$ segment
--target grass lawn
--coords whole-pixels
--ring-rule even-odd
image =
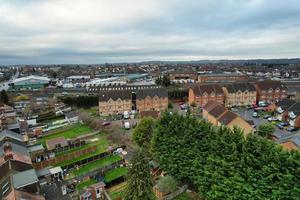
[[[77,185],[76,186],[77,191],[79,191],[86,187],[96,183],[98,182],[94,179],[90,179],[90,180],[82,182]]]
[[[124,197],[124,193],[126,188],[126,182],[122,182],[124,183],[121,183],[108,189],[109,194],[112,200],[114,200],[118,198],[122,198]]]
[[[77,170],[75,169],[71,171],[71,175],[77,176],[87,174],[85,173],[90,172],[103,167],[114,163],[122,159],[119,155],[115,155],[91,162],[90,163],[85,165]]]
[[[97,136],[98,139],[99,140],[92,143],[87,144],[91,146],[92,146],[96,145],[97,147],[96,151],[92,153],[83,155],[70,160],[67,160],[63,162],[56,164],[56,166],[60,166],[62,167],[73,163],[96,155],[104,152],[107,151],[108,146],[112,144],[106,139],[106,135],[104,134],[100,134],[102,135]]]
[[[116,168],[107,172],[105,175],[105,180],[106,182],[110,182],[111,181],[127,174],[128,169],[125,167],[118,167],[120,168]]]
[[[76,137],[82,135],[86,134],[92,131],[93,130],[89,127],[85,125],[80,124],[76,124],[69,129],[46,136],[43,137],[38,140],[38,143],[43,144],[45,147],[46,140],[52,139],[60,137],[65,137],[67,140],[67,138],[71,139]]]

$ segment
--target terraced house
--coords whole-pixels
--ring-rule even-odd
[[[226,107],[239,106],[243,106],[252,105],[256,104],[256,98],[257,94],[256,89],[251,83],[234,83],[230,84],[224,85],[223,89],[225,97],[225,105]]]
[[[267,81],[263,81],[255,83],[255,85],[257,92],[257,102],[260,102],[273,103],[277,101],[279,101],[285,98],[287,98],[287,87],[282,83],[280,81],[266,80]]]
[[[238,127],[242,129],[243,130],[245,135],[250,133],[254,131],[253,127],[244,119],[237,114],[231,111],[230,111],[221,104],[217,102],[211,101],[210,100],[203,108],[203,118],[210,122],[211,123],[216,126],[221,126],[223,125],[228,127],[231,129],[235,128],[233,127]]]
[[[99,114],[101,115],[105,115],[123,113],[124,111],[128,111],[128,112],[132,110],[132,92],[128,90],[122,90],[118,91],[116,90],[112,90],[110,91],[102,91],[100,92],[99,101]]]
[[[198,84],[196,85],[195,85],[189,89],[189,104],[196,103],[196,105],[202,107],[210,101],[214,101],[218,102],[222,104],[224,103],[224,93],[221,86],[214,84],[209,85],[203,84]]]
[[[123,113],[126,111],[138,110],[139,112],[144,111],[162,111],[166,109],[168,105],[168,95],[167,91],[163,88],[147,88],[145,89],[129,90],[123,89],[125,90],[108,90],[100,91],[99,104],[99,111],[100,115],[105,115]]]
[[[155,89],[150,89],[138,90],[136,93],[136,107],[137,111],[141,112],[142,111],[149,111],[153,110],[158,111],[164,111],[168,106],[168,94],[166,90],[162,88],[159,88]]]

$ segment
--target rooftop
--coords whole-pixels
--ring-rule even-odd
[[[38,182],[38,179],[36,173],[34,169],[31,169],[17,173],[13,175],[13,183],[15,188],[18,189]]]

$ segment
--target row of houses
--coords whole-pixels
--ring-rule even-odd
[[[287,89],[285,85],[279,81],[274,81],[268,80],[255,83],[254,84],[245,82],[246,83],[233,83],[221,85],[217,84],[197,84],[189,89],[189,104],[195,103],[199,106],[202,107],[210,101],[215,101],[223,104],[224,103],[226,107],[239,106],[250,106],[258,104],[259,102],[270,103],[268,104],[287,98]]]
[[[228,82],[245,81],[249,79],[246,75],[235,73],[224,73],[204,74],[198,74],[198,72],[190,70],[185,70],[187,71],[172,71],[168,72],[168,74],[170,81],[177,83],[182,83],[186,82],[187,83],[191,82],[206,83],[211,82],[209,83],[218,82]]]
[[[218,102],[214,101],[210,101],[203,107],[203,111],[202,115],[204,119],[205,119],[211,123],[216,126],[226,126],[232,129],[236,126],[237,127],[241,128],[244,132],[246,134],[250,133],[254,131],[254,129],[250,123],[235,113],[229,110],[222,104]]]
[[[277,115],[277,119],[283,121],[288,122],[291,126],[295,127],[300,128],[300,103],[297,103],[296,101],[288,99],[284,99],[284,100],[277,102],[273,105],[275,106],[274,109],[275,110]]]
[[[41,200],[45,199],[42,193],[37,175],[35,169],[33,169],[31,160],[30,155],[28,149],[26,145],[26,141],[23,136],[19,134],[9,130],[4,130],[0,132],[0,199],[10,199],[19,200],[24,199]]]
[[[151,88],[135,90],[123,88],[122,90],[109,90],[101,91],[99,95],[99,114],[102,115],[117,114],[121,113],[128,112],[135,110],[139,112],[146,111],[161,111],[165,110],[168,106],[168,94],[165,88]]]

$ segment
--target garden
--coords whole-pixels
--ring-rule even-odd
[[[56,131],[55,133],[44,136],[43,137],[38,139],[37,143],[42,144],[45,146],[45,144],[47,140],[56,138],[61,137],[66,137],[64,138],[69,139],[75,138],[77,137],[91,132],[92,130],[89,126],[81,124],[75,124],[69,128],[62,131]]]

